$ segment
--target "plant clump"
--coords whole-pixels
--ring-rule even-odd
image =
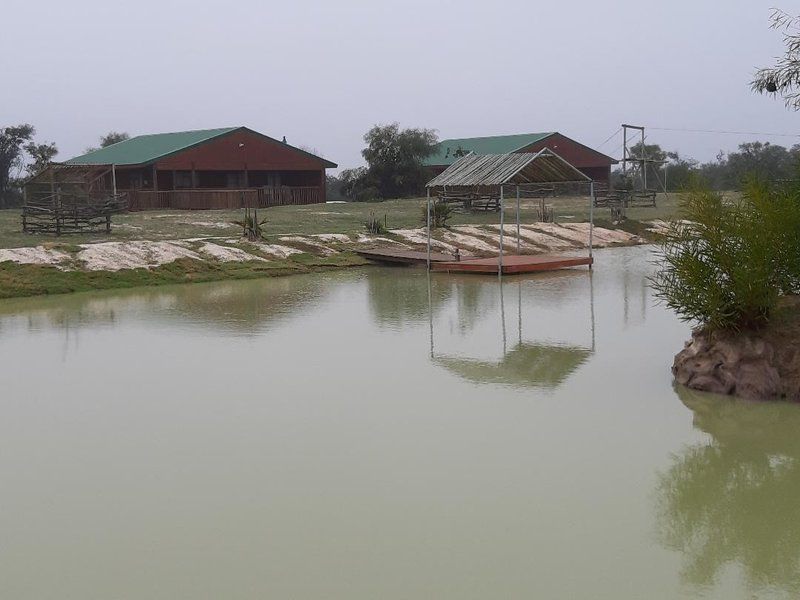
[[[444,228],[448,226],[447,224],[454,212],[453,206],[440,199],[431,201],[430,208],[430,224],[431,228]],[[425,225],[428,221],[428,206],[423,204],[422,211],[422,220]]]
[[[672,223],[663,242],[658,263],[659,268],[651,283],[658,299],[675,311],[682,320],[694,322],[707,330],[729,330],[756,329],[768,323],[781,295],[800,293],[800,187],[795,185],[778,187],[751,179],[745,186],[740,199],[729,200],[720,193],[712,191],[697,182],[693,182],[681,201],[682,219]]]

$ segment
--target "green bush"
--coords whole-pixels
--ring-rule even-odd
[[[695,322],[708,329],[731,329],[754,328],[767,324],[780,295],[800,292],[800,187],[777,188],[758,181],[750,181],[745,186],[740,199],[732,202],[694,181],[681,200],[682,220],[673,222],[661,248],[657,272],[651,282],[658,298],[677,313],[682,320]]]
[[[431,202],[431,228],[447,227],[447,223],[452,216],[454,211],[451,205],[441,200],[437,199],[432,201]],[[427,205],[422,205],[422,218],[423,224],[427,225],[428,213]]]

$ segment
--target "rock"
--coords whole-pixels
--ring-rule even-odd
[[[748,399],[760,400],[771,399],[783,395],[784,386],[776,363],[776,353],[773,344],[754,333],[713,332],[695,331],[690,342],[675,357],[672,370],[677,382],[690,388],[698,390],[739,396]]]

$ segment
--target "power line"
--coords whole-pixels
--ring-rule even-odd
[[[622,128],[620,127],[598,146],[598,148],[601,148],[611,140],[611,139],[622,131]]]
[[[773,133],[763,132],[741,131],[713,130],[698,129],[678,128],[673,128],[657,127],[647,126],[648,129],[663,131],[688,132],[695,133],[731,134],[736,135],[758,135],[780,137],[785,137],[800,138],[800,134]]]

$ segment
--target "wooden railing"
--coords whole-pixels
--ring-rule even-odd
[[[112,215],[128,211],[128,199],[125,193],[92,196],[69,193],[59,191],[53,194],[32,196],[28,198],[22,210],[22,230],[27,233],[50,233],[58,235],[70,233],[84,233],[103,227],[110,233]]]
[[[322,202],[322,195],[320,187],[293,187],[283,186],[246,189],[203,189],[156,191],[148,190],[132,190],[128,191],[130,210],[163,210],[167,209],[188,210],[237,209],[248,207],[262,208],[271,206],[312,204]]]

